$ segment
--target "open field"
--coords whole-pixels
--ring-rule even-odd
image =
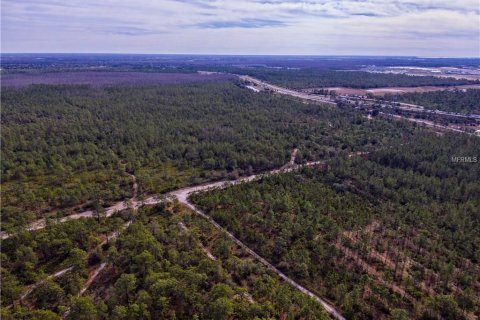
[[[415,76],[431,76],[441,78],[452,78],[457,79],[476,80],[480,80],[480,69],[477,67],[467,67],[469,68],[461,67],[424,67],[402,66],[394,66],[384,67],[371,66],[361,69],[368,72],[377,73],[382,73],[401,74]]]

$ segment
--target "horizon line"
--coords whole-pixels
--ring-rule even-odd
[[[377,57],[386,58],[403,58],[438,59],[480,59],[480,56],[428,56],[406,55],[376,55],[360,54],[356,55],[334,54],[249,54],[241,53],[237,54],[227,53],[139,53],[131,52],[127,53],[109,52],[0,52],[0,55],[119,55],[117,56],[126,55],[130,55],[171,56],[177,55],[180,56],[215,56],[238,57],[313,57],[368,57],[379,58]]]

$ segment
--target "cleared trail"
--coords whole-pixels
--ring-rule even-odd
[[[137,201],[138,185],[135,175],[129,174],[132,179],[133,183],[132,192],[133,197],[124,201],[120,201],[109,207],[105,209],[103,216],[108,218],[116,212],[124,210],[130,207],[134,209],[142,205],[152,203],[146,203]],[[92,210],[87,210],[82,212],[70,215],[59,219],[52,223],[61,223],[66,222],[72,220],[77,220],[83,218],[87,218],[96,217],[97,213]],[[45,219],[39,219],[28,226],[26,230],[32,231],[42,229],[46,227],[47,223]],[[9,238],[11,235],[1,230],[0,234],[0,238],[3,240]]]
[[[66,268],[47,276],[46,278],[39,281],[27,287],[27,288],[20,296],[18,300],[13,303],[22,302],[37,288],[41,285],[48,281],[48,280],[53,279],[60,277],[66,273],[73,269],[73,266]],[[10,305],[6,308],[10,308],[14,305]]]
[[[101,263],[99,267],[95,269],[90,273],[87,281],[80,291],[79,294],[79,295],[83,295],[85,292],[95,280],[98,276],[103,270],[107,265],[108,264],[104,262],[102,263]]]
[[[213,256],[211,252],[200,242],[198,244],[202,250],[207,256],[210,259],[214,261],[215,261],[218,259],[214,256]],[[190,231],[183,222],[178,222],[178,224],[181,230],[188,234]]]
[[[47,281],[51,279],[55,279],[60,277],[73,269],[73,266],[70,266],[47,276],[47,277],[33,284],[28,286],[25,291],[21,294],[19,298],[14,304],[18,302],[23,302],[34,290]],[[99,248],[105,244],[109,241],[114,241],[117,239],[121,232],[125,230],[133,221],[128,221],[123,225],[116,231],[107,236],[107,238],[96,246],[95,249]],[[98,275],[105,267],[104,262],[92,273],[90,273],[89,278],[80,292],[80,295],[84,293],[95,279]],[[12,307],[14,305],[10,305],[6,308]]]
[[[277,274],[278,276],[298,290],[312,298],[322,305],[325,310],[333,317],[338,320],[345,320],[345,318],[330,304],[315,294],[292,279],[278,269],[246,245],[231,233],[220,225],[209,216],[207,215],[190,202],[188,199],[180,200],[179,201],[198,214],[207,220],[216,228],[225,234],[231,239],[240,247],[250,254],[254,258],[259,261],[269,269]]]

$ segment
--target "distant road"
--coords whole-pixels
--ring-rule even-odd
[[[455,132],[462,133],[475,136],[473,135],[475,134],[458,129],[442,125],[436,124],[434,122],[422,119],[417,119],[398,115],[389,113],[380,112],[379,114],[386,117],[390,117],[395,119],[406,120],[411,122],[418,123],[434,128],[447,130]]]
[[[276,93],[287,95],[306,100],[314,101],[336,106],[337,106],[337,103],[326,98],[320,96],[294,90],[274,85],[268,83],[250,76],[244,75],[236,75],[243,81],[250,82],[261,88],[272,91]],[[402,110],[426,114],[433,114],[437,115],[471,119],[476,121],[480,121],[480,115],[473,114],[471,115],[466,115],[445,111],[428,109],[422,106],[403,103],[396,107]],[[381,112],[382,115],[387,116],[391,116],[392,118],[405,120],[418,123],[422,123],[430,127],[461,133],[465,133],[473,136],[473,134],[460,129],[453,128],[448,126],[438,125],[431,121],[411,118],[388,113]],[[353,99],[357,101],[362,101],[374,103],[385,103],[385,101],[375,100],[377,99],[361,98],[356,97],[354,98],[346,98],[347,101]]]
[[[250,82],[261,88],[270,90],[276,93],[287,95],[303,99],[308,100],[324,103],[336,106],[337,104],[330,100],[316,95],[312,95],[307,93],[301,92],[274,85],[268,83],[252,77],[245,75],[237,75],[241,80],[245,81]]]

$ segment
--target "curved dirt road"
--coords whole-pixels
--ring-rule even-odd
[[[253,181],[262,177],[279,173],[288,172],[299,169],[303,167],[314,166],[323,163],[322,161],[310,162],[300,165],[290,165],[291,159],[290,162],[285,166],[279,169],[275,169],[265,173],[250,175],[252,176],[242,177],[234,181],[225,180],[198,185],[179,189],[166,194],[166,196],[173,196],[182,199],[186,199],[190,193],[205,191],[216,188],[222,188],[240,183]],[[116,212],[130,208],[135,209],[145,205],[155,205],[164,201],[164,199],[155,196],[151,196],[141,201],[137,199],[138,186],[134,175],[131,175],[134,182],[133,185],[133,197],[124,201],[120,201],[105,209],[103,216],[108,218]],[[82,218],[88,218],[95,217],[97,213],[92,210],[88,210],[83,212],[70,215],[62,218],[57,221],[57,223],[61,223],[72,220],[76,220]],[[26,229],[32,231],[42,229],[46,227],[46,219],[39,219],[29,225]],[[9,238],[11,235],[3,231],[0,234],[0,238],[3,240]]]

